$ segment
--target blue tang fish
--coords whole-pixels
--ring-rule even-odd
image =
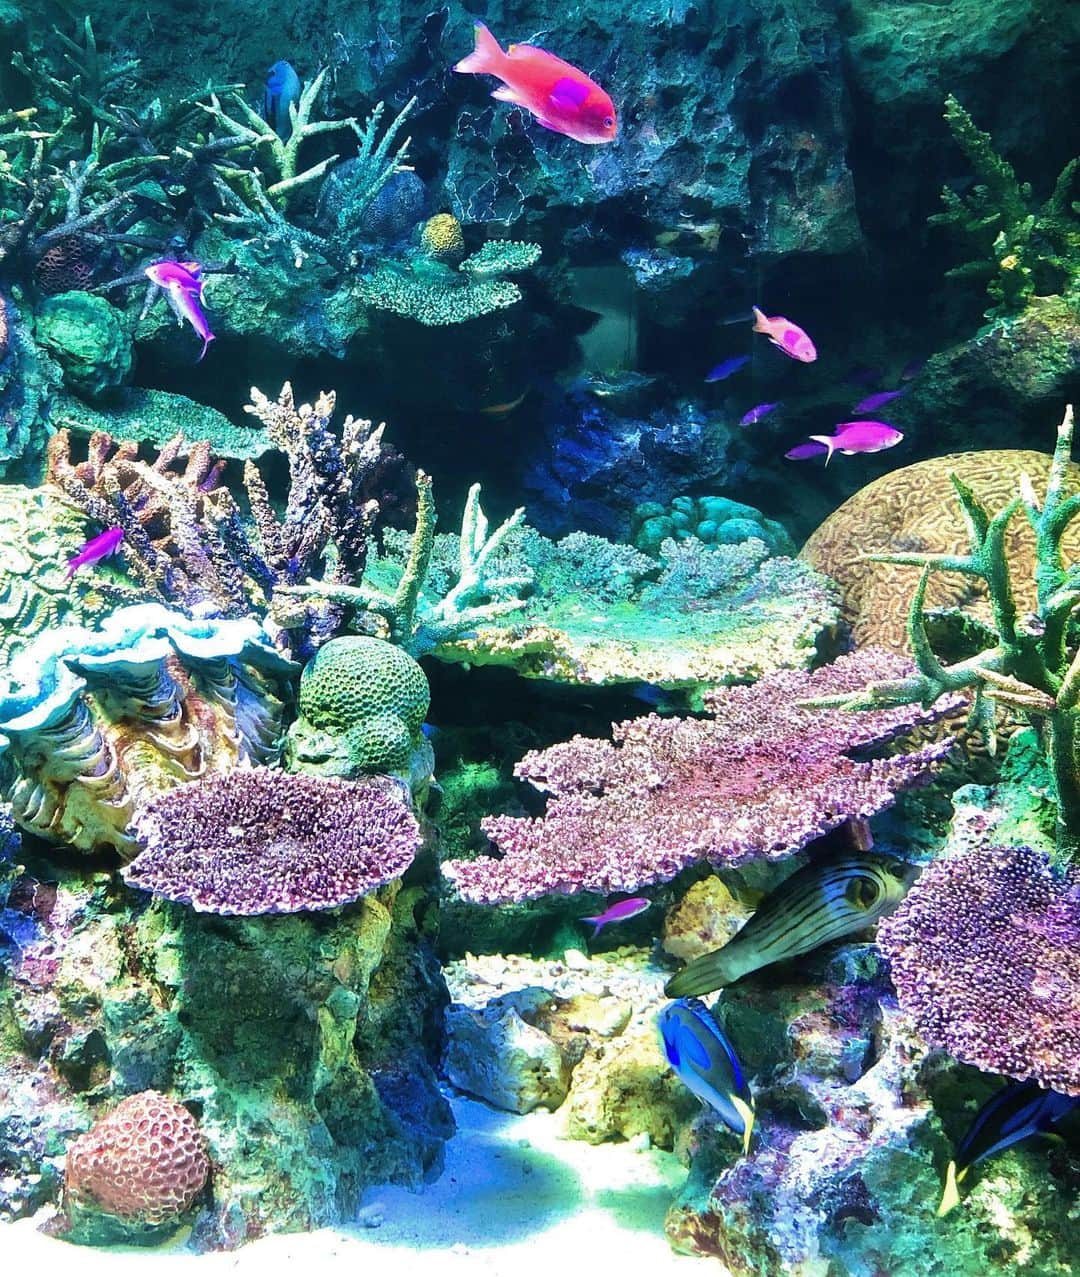
[[[944,1216],[959,1203],[959,1188],[974,1165],[1035,1134],[1046,1134],[1052,1126],[1080,1104],[1080,1097],[1068,1096],[1041,1088],[1033,1081],[1011,1083],[999,1090],[982,1106],[955,1150],[955,1156],[948,1166],[943,1194],[937,1215]]]
[[[301,82],[294,68],[288,61],[278,60],[269,70],[264,94],[262,114],[282,140],[287,140],[293,132],[289,106],[298,103],[301,93]]]
[[[699,1099],[718,1113],[726,1125],[742,1138],[744,1155],[748,1150],[755,1117],[755,1105],[742,1068],[733,1048],[702,1002],[697,999],[682,998],[671,1003],[659,1013],[658,1024],[667,1061],[680,1079]]]

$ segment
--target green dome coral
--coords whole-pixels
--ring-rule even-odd
[[[123,324],[121,313],[104,298],[81,292],[69,292],[47,298],[40,304],[35,317],[35,336],[50,351],[61,365],[66,385],[77,394],[91,400],[99,399],[128,381],[133,365],[132,341]]]
[[[300,680],[297,721],[290,730],[285,754],[290,771],[354,778],[362,774],[385,773],[407,777],[414,789],[431,777],[431,753],[421,729],[430,701],[428,682],[419,664],[400,648],[384,640],[365,636],[346,636],[329,641],[306,666]]]

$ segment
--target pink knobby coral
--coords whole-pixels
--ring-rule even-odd
[[[1026,847],[977,847],[958,851],[928,867],[894,915],[880,923],[877,942],[889,960],[900,1002],[928,1043],[977,1068],[1080,1096],[1080,870],[1058,876],[1050,867],[1045,856]]]
[[[328,909],[349,903],[400,876],[412,861],[420,843],[418,826],[399,787],[389,780],[373,778],[355,782],[292,774],[267,767],[210,776],[160,795],[137,811],[132,824],[146,848],[122,871],[127,883],[202,911],[228,915],[251,915]]]
[[[525,756],[515,773],[551,795],[545,817],[534,819],[495,815],[482,824],[502,856],[448,861],[443,867],[463,898],[480,903],[499,903],[555,893],[628,891],[666,880],[700,859],[725,867],[755,858],[782,859],[851,818],[872,816],[891,804],[898,790],[919,780],[948,749],[948,741],[884,759],[856,762],[847,751],[890,740],[912,727],[935,720],[953,707],[943,701],[929,711],[910,706],[862,712],[802,707],[799,702],[858,689],[870,682],[896,680],[912,670],[905,657],[867,649],[811,674],[784,670],[750,686],[725,688],[706,695],[711,720],[647,717],[613,725],[613,742],[580,737]]]
[[[65,1178],[65,1201],[73,1205],[88,1205],[120,1218],[151,1225],[163,1223],[186,1211],[203,1187],[211,1170],[205,1142],[194,1117],[184,1106],[155,1091],[147,1091],[124,1098],[112,1113],[96,1121],[90,1130],[76,1139],[67,1151]]]

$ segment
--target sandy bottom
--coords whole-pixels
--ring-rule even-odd
[[[593,1145],[558,1138],[557,1117],[542,1111],[516,1118],[462,1097],[452,1100],[459,1131],[447,1146],[445,1174],[419,1194],[396,1188],[378,1188],[366,1194],[358,1223],[352,1227],[264,1238],[236,1252],[194,1256],[181,1248],[98,1252],[42,1236],[31,1219],[0,1227],[3,1272],[66,1273],[81,1277],[129,1277],[155,1269],[201,1277],[229,1273],[317,1277],[347,1273],[353,1277],[453,1277],[465,1273],[490,1277],[525,1277],[540,1273],[566,1277],[665,1277],[669,1274],[723,1277],[724,1269],[714,1260],[675,1256],[663,1236],[665,1209],[685,1178],[685,1170],[671,1154],[619,1144]]]

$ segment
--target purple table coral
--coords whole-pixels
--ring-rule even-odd
[[[644,885],[665,881],[697,861],[728,867],[754,858],[783,859],[851,818],[871,816],[892,804],[897,791],[921,779],[950,746],[947,741],[881,760],[854,761],[847,751],[888,741],[912,727],[939,719],[952,705],[939,703],[932,711],[906,707],[860,712],[804,708],[799,702],[901,677],[912,668],[904,657],[866,649],[811,674],[785,670],[749,686],[725,688],[705,695],[711,720],[646,717],[613,725],[614,742],[580,737],[525,756],[515,774],[552,795],[544,818],[490,817],[482,825],[503,856],[448,861],[443,868],[463,898],[480,904],[517,901],[554,893],[633,891]]]
[[[1057,876],[1043,855],[1026,847],[964,849],[929,867],[893,916],[880,923],[877,940],[890,963],[901,1006],[912,1015],[925,1041],[980,1069],[1020,1080],[1030,1080],[1065,1094],[1080,1095],[1080,870]]]
[[[412,861],[420,843],[418,824],[393,782],[377,779],[353,783],[260,768],[217,775],[168,791],[140,808],[132,823],[145,848],[122,872],[127,883],[202,911],[226,915],[252,915],[328,909],[347,904],[400,876]]]

